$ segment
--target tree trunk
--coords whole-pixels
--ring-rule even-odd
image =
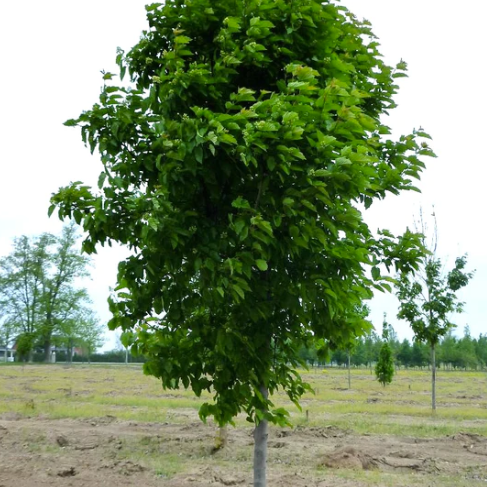
[[[435,350],[435,346],[433,343],[431,346],[431,358],[432,380],[432,408],[433,412],[436,412],[436,365]]]
[[[347,359],[348,377],[348,388],[350,391],[351,387],[351,372],[350,368],[351,354],[349,349],[347,352]]]
[[[254,487],[266,487],[266,474],[267,452],[268,426],[268,421],[264,418],[256,427],[254,431]],[[267,399],[268,395],[268,391],[265,386],[261,386],[260,390],[264,398]]]
[[[228,442],[228,431],[227,424],[223,426],[219,427],[218,432],[215,438],[215,443],[214,450],[217,451],[226,447]]]
[[[49,364],[50,360],[51,344],[49,339],[46,339],[44,342],[44,362]]]

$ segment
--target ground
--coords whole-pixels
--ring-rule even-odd
[[[0,487],[115,486],[177,487],[251,485],[252,427],[241,421],[228,429],[228,445],[219,449],[215,448],[218,430],[214,424],[198,421],[197,408],[190,405],[194,399],[187,393],[166,394],[153,379],[143,376],[139,368],[71,368],[42,366],[22,367],[5,366],[0,369]],[[372,377],[365,371],[354,371],[351,390],[335,387],[345,378],[341,371],[328,371],[326,375],[310,374],[312,384],[332,392],[334,398],[321,405],[320,392],[305,399],[303,413],[293,412],[296,425],[292,428],[271,427],[269,439],[268,487],[467,486],[485,485],[487,481],[487,438],[485,434],[486,412],[485,377],[465,373],[451,374],[442,382],[444,399],[437,414],[432,416],[423,405],[420,383],[428,374],[404,372],[403,385],[396,383],[397,391],[404,389],[405,396],[376,387]],[[147,417],[161,415],[158,421],[139,421],[137,417]],[[399,414],[382,412],[386,405],[394,410],[394,404]],[[404,397],[409,397],[408,410],[404,411]],[[100,416],[97,404],[108,413]],[[334,412],[333,403],[345,412]],[[160,397],[148,402],[156,391]],[[349,413],[351,406],[357,406],[356,412]],[[143,390],[147,397],[139,398]]]

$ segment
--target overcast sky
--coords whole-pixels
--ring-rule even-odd
[[[474,336],[487,331],[485,319],[487,279],[487,262],[485,216],[486,155],[483,149],[486,128],[487,98],[484,94],[487,74],[485,59],[485,22],[487,7],[485,0],[466,0],[461,4],[448,0],[345,0],[344,4],[360,17],[371,21],[386,60],[392,65],[404,58],[409,67],[409,78],[401,80],[401,90],[396,99],[399,105],[387,122],[398,136],[421,126],[434,137],[431,145],[439,158],[430,161],[419,186],[423,194],[389,198],[368,212],[366,218],[372,228],[386,228],[398,233],[412,225],[421,205],[428,216],[434,204],[439,230],[439,254],[451,266],[456,256],[469,253],[469,268],[476,269],[475,278],[460,296],[466,302],[465,313],[455,318],[461,334],[466,323]],[[78,129],[64,127],[63,122],[96,103],[102,83],[100,70],[117,72],[114,62],[117,46],[128,49],[135,44],[146,25],[143,0],[89,0],[68,2],[59,0],[0,1],[0,43],[2,66],[0,89],[2,96],[0,126],[0,256],[9,253],[13,237],[60,231],[62,225],[57,218],[47,218],[50,194],[71,181],[80,180],[88,184],[95,184],[102,165],[83,146]],[[115,284],[117,263],[126,254],[122,249],[102,249],[94,260],[93,280],[86,283],[101,319],[106,322],[109,317],[106,302],[109,287]],[[379,331],[384,311],[401,338],[412,336],[407,325],[396,321],[397,305],[393,296],[379,296],[372,302],[372,318]]]

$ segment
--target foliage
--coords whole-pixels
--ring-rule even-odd
[[[165,388],[191,387],[198,396],[206,389],[214,394],[214,402],[202,405],[201,418],[211,415],[222,425],[244,411],[250,421],[286,422],[286,413],[262,393],[262,386],[271,393],[282,387],[295,403],[307,388],[296,371],[299,347],[316,336],[335,345],[346,344],[369,327],[365,319],[350,319],[351,311],[372,295],[371,288],[389,289],[388,278],[380,274],[380,265],[407,271],[415,268],[421,253],[418,237],[410,231],[397,238],[385,230],[375,237],[368,228],[358,207],[414,187],[413,183],[424,167],[420,157],[433,155],[419,130],[394,142],[381,118],[394,107],[395,79],[404,75],[405,62],[392,68],[384,64],[369,26],[330,2],[272,0],[219,2],[174,0],[147,6],[148,28],[135,48],[117,55],[121,78],[128,71],[132,86],[115,86],[108,72],[99,102],[66,125],[80,127],[84,142],[100,153],[103,166],[97,189],[75,182],[52,196],[51,214],[57,207],[60,218],[72,218],[88,232],[82,246],[88,253],[114,241],[127,245],[134,253],[119,265],[118,286],[111,302],[111,327],[126,330],[125,340],[136,352],[148,355],[145,371],[162,379]]]
[[[384,341],[381,347],[379,354],[378,361],[375,368],[375,373],[378,381],[385,387],[386,385],[391,383],[394,375],[394,364],[392,351],[390,345],[387,341]]]
[[[72,359],[72,353],[74,346],[83,349],[85,355],[89,356],[98,348],[102,346],[103,342],[102,338],[104,328],[99,322],[93,311],[85,306],[77,308],[75,312],[68,318],[64,318],[59,328],[59,334],[56,341],[61,345],[67,347]]]
[[[466,255],[456,259],[454,268],[446,274],[443,273],[443,265],[440,259],[433,257],[427,258],[422,271],[415,276],[402,274],[398,282],[397,293],[400,304],[398,318],[405,320],[410,324],[417,340],[425,342],[434,347],[455,325],[450,319],[451,313],[462,313],[464,303],[458,301],[456,294],[457,291],[468,284],[469,280],[473,277],[473,272],[465,272],[466,262]]]
[[[13,321],[9,318],[2,317],[0,320],[0,346],[10,347],[12,341],[15,329]]]
[[[13,251],[7,256],[0,259],[0,313],[9,325],[11,336],[18,335],[22,350],[28,356],[37,344],[45,349],[45,358],[48,362],[52,342],[55,336],[62,336],[67,324],[81,332],[80,313],[87,309],[89,302],[87,291],[76,286],[77,279],[87,276],[89,259],[81,254],[75,247],[77,239],[74,225],[64,226],[62,233],[59,237],[47,233],[35,238],[23,236],[14,240]],[[98,330],[98,336],[102,331]]]
[[[398,318],[406,320],[410,325],[414,333],[416,341],[428,343],[431,351],[432,391],[432,410],[436,411],[436,348],[441,338],[445,336],[455,325],[450,320],[451,313],[460,313],[463,309],[463,303],[458,300],[456,292],[467,285],[469,281],[473,276],[473,272],[466,272],[466,255],[456,259],[454,268],[449,272],[445,274],[441,260],[436,257],[437,241],[437,229],[435,213],[433,211],[434,231],[432,237],[432,243],[419,271],[414,277],[402,273],[396,284],[397,291],[396,293],[400,303]],[[427,230],[421,209],[420,214],[420,220],[423,236],[423,245],[426,249],[425,243]]]
[[[398,348],[397,355],[396,355],[398,362],[406,367],[413,365],[412,354],[412,349],[410,344],[408,340],[404,339]]]
[[[375,368],[375,372],[377,379],[384,387],[392,382],[392,379],[394,375],[394,360],[392,351],[389,340],[390,339],[392,327],[386,322],[386,318],[384,314],[382,340],[382,344],[380,349],[377,363]]]
[[[462,337],[455,337],[451,331],[436,345],[437,355],[439,364],[446,369],[470,369],[485,368],[487,364],[487,338],[481,334],[478,338],[471,337],[467,326]],[[430,360],[430,352],[428,344],[415,341],[411,342],[405,338],[401,343],[394,337],[388,340],[397,367],[413,368],[422,368],[428,365]],[[379,352],[382,345],[382,339],[375,333],[358,338],[355,348],[351,351],[351,364],[356,367],[369,367],[377,362],[379,358]],[[334,350],[329,359],[318,357],[316,345],[310,346],[301,348],[300,355],[309,365],[314,366],[345,365],[345,359],[337,360],[336,356],[345,357],[346,349],[339,352]]]
[[[74,354],[70,359],[69,353],[61,351],[56,354],[56,361],[59,362],[63,361],[77,363],[83,362],[83,363],[88,361],[92,363],[125,363],[126,359],[126,355],[125,350],[113,350],[109,351],[86,354],[84,353],[78,354]],[[145,362],[145,358],[142,356],[134,356],[129,353],[128,360],[129,363],[141,363]]]

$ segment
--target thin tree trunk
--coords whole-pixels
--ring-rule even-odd
[[[351,387],[351,370],[350,368],[351,354],[349,349],[347,352],[347,359],[348,377],[348,388],[350,391]]]
[[[227,424],[223,426],[219,427],[218,432],[215,438],[215,443],[214,450],[217,451],[226,447],[228,442],[228,431]]]
[[[435,351],[435,347],[434,343],[431,347],[431,358],[432,380],[432,408],[433,412],[436,412],[436,364]]]
[[[268,425],[268,421],[264,418],[256,427],[254,431],[254,487],[266,487],[266,475],[267,453]],[[264,398],[267,399],[268,395],[268,391],[265,386],[261,386],[260,391]]]

